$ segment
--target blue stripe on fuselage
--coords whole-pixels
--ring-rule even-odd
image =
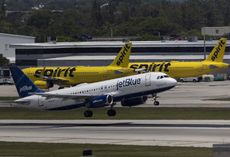
[[[142,92],[130,94],[117,97],[114,97],[114,102],[120,101],[125,98],[128,98],[141,96],[153,94],[162,92],[170,89],[174,87],[175,86],[169,86],[171,87],[162,88],[154,90],[153,90]]]
[[[174,87],[175,86],[170,86],[172,87],[168,87],[159,89],[153,90],[142,92],[130,94],[117,97],[114,97],[114,102],[116,102],[120,101],[125,98],[129,98],[134,97],[142,96],[151,94],[158,93],[168,90]],[[48,109],[46,110],[67,110],[74,109],[82,107],[85,107],[86,103],[81,103],[83,104],[74,104],[66,106],[54,108]]]

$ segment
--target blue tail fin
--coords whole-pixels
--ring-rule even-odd
[[[17,89],[18,93],[20,97],[24,97],[28,96],[33,95],[32,93],[44,92],[35,85],[33,83],[17,66],[11,66],[10,69],[11,73]]]

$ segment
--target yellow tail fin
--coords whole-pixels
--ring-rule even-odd
[[[128,67],[130,54],[131,52],[132,43],[130,42],[129,42],[125,44],[119,52],[115,59],[114,60],[110,65],[111,66],[127,67]]]
[[[213,49],[208,57],[205,61],[218,62],[223,62],[223,58],[224,56],[225,50],[227,43],[227,38],[221,38],[214,48]]]

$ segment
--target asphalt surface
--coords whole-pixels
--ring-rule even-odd
[[[218,120],[211,121],[207,120],[194,120],[190,121],[186,120],[73,120],[75,121],[67,120],[61,121],[27,120],[2,120],[0,123],[0,141],[21,142],[33,142],[56,143],[75,143],[106,144],[131,145],[169,146],[210,147],[214,144],[219,144],[230,143],[230,121]]]
[[[104,144],[139,145],[164,146],[175,146],[212,147],[213,144],[219,144],[230,143],[230,121],[218,120],[192,120],[194,121],[186,120],[149,120],[145,121],[139,120],[134,121],[128,120],[116,120],[112,121],[108,120],[103,121],[97,120],[81,120],[77,121],[59,120],[54,121],[28,120],[0,120],[0,141],[34,142],[57,143],[81,143]],[[215,101],[209,99],[230,98],[230,81],[222,81],[220,82],[181,83],[178,83],[177,87],[169,91],[159,94],[159,100],[161,103],[161,107],[230,107],[230,101]],[[18,96],[14,86],[0,86],[0,96]],[[146,107],[153,106],[151,100],[148,100],[146,104],[137,107]],[[0,105],[5,107],[8,104],[0,103]]]

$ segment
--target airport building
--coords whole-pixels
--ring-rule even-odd
[[[108,65],[113,60],[124,43],[119,41],[102,41],[98,42],[77,42],[47,43],[35,43],[17,44],[13,44],[9,47],[15,48],[16,58],[16,65],[23,67],[40,66],[65,66],[90,65],[88,66],[97,65]],[[130,59],[132,61],[165,61],[174,60],[183,61],[196,60],[200,60],[204,59],[204,42],[202,41],[191,42],[187,41],[183,41],[177,40],[179,41],[133,41],[132,53]],[[206,50],[208,55],[218,41],[214,40],[212,41],[206,41]],[[225,55],[225,62],[230,63],[230,44],[228,44]]]
[[[35,37],[30,36],[18,35],[12,34],[0,33],[0,54],[4,56],[2,57],[5,57],[10,60],[10,63],[15,63],[15,49],[11,47],[10,48],[10,44],[21,43],[34,43],[35,41]]]

